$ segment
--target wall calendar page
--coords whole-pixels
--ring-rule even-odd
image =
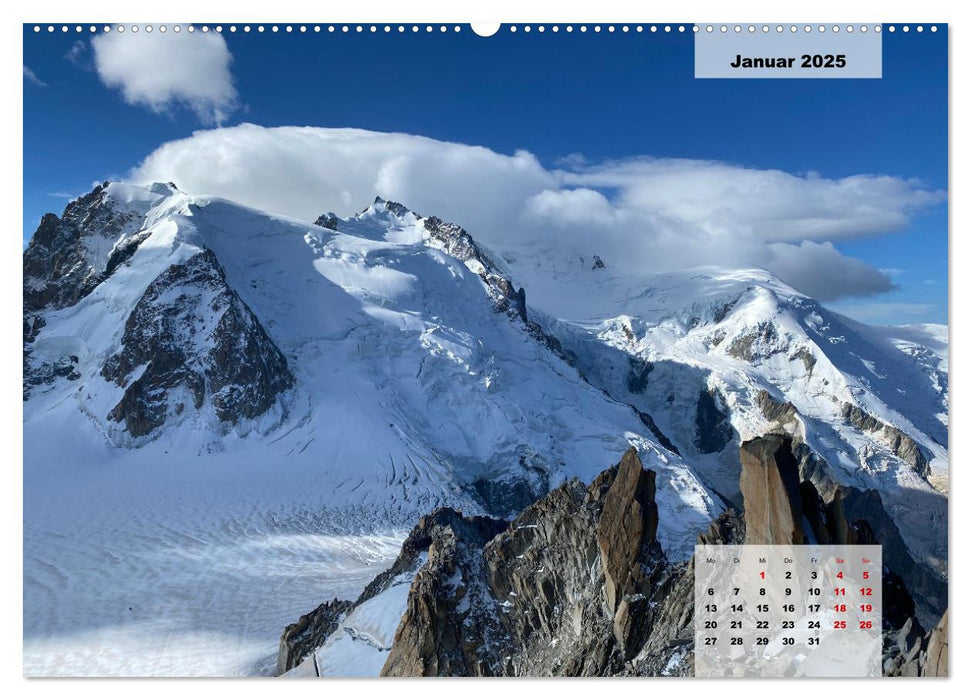
[[[949,676],[949,24],[945,22],[612,21],[586,22],[342,21],[308,5],[303,20],[248,22],[229,13],[110,22],[27,17],[15,27],[23,46],[22,281],[7,295],[22,312],[22,352],[5,364],[23,376],[15,428],[23,443],[23,676],[28,677],[272,677],[308,679],[406,677],[776,679],[945,677]],[[90,19],[127,19],[88,8]]]

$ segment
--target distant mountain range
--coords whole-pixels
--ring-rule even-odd
[[[869,327],[833,312],[762,270],[695,269],[666,275],[631,275],[592,250],[569,271],[577,303],[563,297],[555,308],[534,308],[527,293],[561,270],[525,256],[490,251],[461,227],[380,199],[350,219],[325,212],[314,224],[273,215],[220,199],[183,193],[173,184],[106,183],[69,204],[62,216],[46,215],[24,253],[24,330],[25,547],[41,542],[25,562],[26,607],[53,605],[45,596],[45,563],[66,545],[44,535],[44,492],[54,480],[84,485],[86,473],[110,463],[137,483],[139,472],[169,469],[189,475],[220,469],[271,475],[260,489],[275,505],[260,513],[269,523],[294,515],[329,531],[372,532],[381,528],[409,528],[421,517],[440,507],[508,519],[575,477],[588,484],[630,448],[656,477],[657,543],[671,562],[686,560],[695,542],[726,509],[743,510],[741,443],[773,434],[787,436],[801,477],[828,503],[844,488],[876,493],[909,571],[901,571],[926,626],[933,626],[946,606],[948,457],[947,327],[937,326]],[[166,527],[181,533],[192,512],[175,507],[165,512]],[[232,511],[235,485],[211,497]],[[45,623],[25,608],[28,629],[41,633]],[[104,501],[95,501],[102,524],[112,526]],[[199,487],[186,477],[186,489],[222,488],[216,480]],[[246,494],[241,512],[262,497]]]

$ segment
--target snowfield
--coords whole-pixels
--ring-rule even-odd
[[[141,456],[103,452],[103,461],[81,465],[54,446],[50,462],[35,452],[25,481],[24,554],[24,674],[34,676],[224,676],[274,674],[278,641],[284,627],[326,599],[356,597],[368,582],[394,559],[406,531],[388,526],[360,535],[366,517],[327,518],[325,506],[326,474],[276,463],[243,462],[218,454],[204,463],[170,458],[160,450]]]

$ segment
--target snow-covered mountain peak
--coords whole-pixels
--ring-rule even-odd
[[[43,426],[56,415],[95,429],[89,440],[150,455],[169,452],[190,460],[217,455],[329,471],[336,481],[328,507],[351,508],[363,498],[372,499],[392,522],[404,522],[439,503],[508,513],[570,476],[591,477],[590,471],[635,443],[671,489],[660,500],[674,513],[666,536],[677,549],[675,530],[703,525],[721,505],[688,467],[656,440],[645,416],[588,384],[556,351],[555,342],[527,319],[524,292],[501,274],[467,231],[459,226],[380,200],[357,216],[310,224],[252,210],[225,200],[190,195],[165,186],[110,186],[112,209],[131,213],[128,256],[109,271],[92,269],[92,287],[63,307],[42,304],[25,316],[26,424]]]
[[[323,215],[312,223],[263,212],[222,199],[183,192],[170,183],[108,183],[70,203],[61,216],[46,215],[24,254],[24,396],[25,496],[33,506],[24,530],[40,532],[47,519],[80,507],[75,491],[65,487],[52,497],[50,484],[95,484],[82,490],[102,510],[137,524],[165,498],[195,519],[199,513],[232,513],[210,527],[235,536],[243,522],[276,534],[364,531],[406,526],[437,506],[508,516],[574,476],[588,482],[632,447],[657,476],[658,540],[672,559],[687,558],[698,534],[728,505],[739,505],[740,441],[778,432],[791,437],[801,476],[829,500],[840,485],[875,492],[923,575],[939,583],[946,575],[948,337],[941,327],[872,328],[838,315],[762,270],[702,268],[661,275],[634,273],[612,258],[582,264],[543,254],[495,255],[462,227],[379,198],[356,216]],[[571,284],[545,287],[545,283],[560,272]],[[145,520],[149,540],[159,525]]]

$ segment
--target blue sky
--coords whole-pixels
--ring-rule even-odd
[[[223,33],[235,95],[227,104],[221,125],[352,127],[382,132],[399,132],[483,147],[507,156],[525,148],[546,168],[554,171],[579,153],[585,168],[638,156],[719,161],[750,169],[779,170],[801,177],[810,172],[832,181],[860,174],[890,175],[929,191],[947,190],[947,31],[883,34],[883,80],[694,80],[691,33],[501,33],[482,39],[464,27],[460,33]],[[90,34],[33,32],[32,26],[24,26],[24,240],[28,239],[43,212],[62,210],[69,196],[86,192],[94,181],[124,177],[160,145],[212,126],[204,113],[173,101],[155,106],[132,103],[95,64]],[[842,256],[857,258],[887,274],[897,288],[874,295],[834,300],[832,306],[873,323],[947,322],[947,221],[946,202],[912,207],[899,231],[859,230],[831,241]],[[609,199],[618,195],[610,183],[599,188]]]

